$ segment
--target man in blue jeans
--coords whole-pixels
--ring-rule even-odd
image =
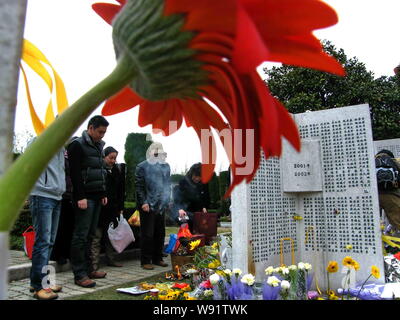
[[[105,278],[106,273],[98,270],[98,265],[93,262],[89,250],[97,228],[101,206],[107,205],[106,188],[106,177],[107,173],[103,159],[103,148],[105,143],[102,139],[106,133],[109,122],[103,117],[98,115],[91,118],[88,123],[87,130],[83,131],[82,136],[74,140],[68,147],[68,157],[73,193],[73,202],[75,218],[71,244],[71,263],[74,276],[74,281],[76,285],[86,288],[94,287],[97,283],[91,279]]]
[[[32,256],[32,266],[30,276],[31,287],[29,291],[34,292],[34,298],[42,300],[49,300],[58,298],[57,292],[62,291],[61,287],[54,284],[50,285],[47,281],[47,268],[57,232],[60,213],[62,195],[65,191],[66,187],[65,172],[64,147],[50,160],[48,166],[38,179],[30,195],[29,202],[33,225],[35,232],[35,239]]]

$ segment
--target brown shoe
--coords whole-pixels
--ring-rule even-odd
[[[56,285],[52,286],[50,286],[50,289],[55,293],[61,292],[62,290],[62,286]]]
[[[40,290],[35,292],[33,296],[35,298],[41,300],[51,300],[59,298],[57,297],[59,296],[50,289],[42,289]]]
[[[105,278],[107,274],[106,272],[100,271],[94,271],[90,273],[89,276],[90,279],[98,279]]]
[[[57,285],[53,285],[55,286],[50,286],[50,289],[55,293],[61,292],[62,291],[62,287]],[[35,291],[33,287],[31,286],[29,289],[30,292],[33,293]]]
[[[123,267],[123,265],[114,261],[109,262],[107,264],[108,266],[117,267]]]
[[[151,264],[144,264],[143,263],[142,268],[148,270],[153,270],[154,268],[155,267]]]
[[[154,264],[158,266],[166,267],[169,265],[166,263],[162,260],[159,261],[155,263]]]
[[[91,288],[95,286],[96,286],[96,282],[92,280],[87,277],[85,277],[79,280],[75,280],[75,284],[82,287],[87,288]]]

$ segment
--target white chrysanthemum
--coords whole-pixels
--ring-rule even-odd
[[[284,290],[288,290],[290,287],[290,282],[286,280],[283,280],[281,283],[281,288]]]
[[[207,289],[209,290],[205,290],[204,292],[204,296],[208,297],[213,296],[213,290]]]
[[[305,269],[305,264],[303,262],[299,262],[298,265],[298,269],[303,270]]]
[[[280,269],[280,273],[284,274],[282,275],[289,274],[289,269],[285,267],[281,267]]]
[[[232,271],[229,269],[225,269],[223,272],[227,275],[231,276],[232,275]]]
[[[273,272],[275,273],[279,273],[281,269],[281,267],[278,267],[274,269]]]
[[[304,263],[306,271],[307,270],[308,271],[312,269],[312,265],[308,263]]]
[[[233,274],[241,275],[242,274],[242,270],[238,268],[234,268],[236,269],[233,269],[232,273],[233,271]]]
[[[254,284],[255,280],[255,277],[251,274],[247,274],[242,277],[241,282],[246,284],[250,286]]]
[[[297,270],[297,266],[295,265],[291,265],[287,268],[291,271],[294,270]]]
[[[210,282],[211,282],[212,285],[213,283],[213,285],[218,283],[220,279],[219,275],[215,273],[213,274],[209,277]]]
[[[277,287],[281,281],[278,278],[274,276],[270,276],[269,278],[268,276],[267,283],[269,285],[275,287]]]
[[[265,269],[266,276],[267,275],[272,275],[270,274],[274,273],[275,269],[271,266],[269,266],[269,267]]]

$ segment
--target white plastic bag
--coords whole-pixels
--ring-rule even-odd
[[[120,219],[117,218],[118,224],[115,229],[113,222],[110,223],[108,230],[108,234],[110,241],[114,248],[120,254],[130,243],[135,241],[133,233],[130,226],[125,218],[120,213]]]

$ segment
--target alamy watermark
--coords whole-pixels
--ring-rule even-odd
[[[232,129],[226,128],[220,131],[214,128],[215,136],[211,129],[200,129],[200,143],[202,151],[202,164],[216,164],[216,150],[215,135],[219,138],[224,148],[230,163],[235,163],[235,175],[249,175],[254,171],[255,155],[255,148],[259,148],[259,146],[255,146],[255,129]],[[163,155],[167,156],[165,152],[158,152],[159,150],[155,145],[156,143],[151,145],[147,151],[146,156],[147,160],[151,160],[157,162],[163,162],[166,158],[161,156]],[[169,121],[168,128],[168,134],[177,131],[177,121]],[[163,133],[165,136],[165,131],[161,129],[153,129],[153,133]],[[148,136],[146,140],[152,140]]]

